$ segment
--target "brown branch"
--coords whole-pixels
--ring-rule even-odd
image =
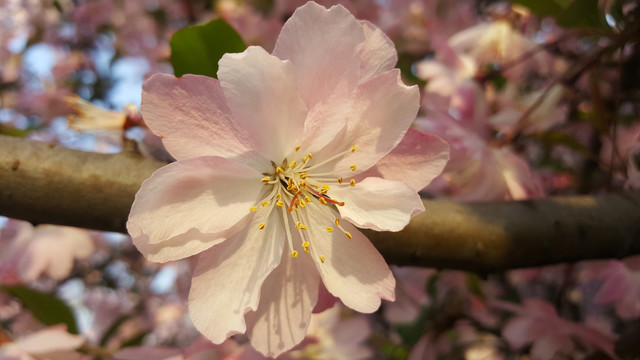
[[[390,263],[459,269],[484,272],[598,258],[618,258],[640,253],[640,192],[554,198],[523,201],[488,203],[457,203],[449,201],[424,200],[426,212],[416,217],[403,231],[397,233],[365,231],[367,235]],[[134,196],[142,181],[163,164],[131,154],[96,154],[67,149],[57,145],[36,142],[0,135],[0,215],[27,220],[34,223],[54,223],[110,231],[124,232],[124,226]]]

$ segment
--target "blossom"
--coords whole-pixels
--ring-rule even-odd
[[[402,84],[399,71],[393,68],[397,57],[390,40],[370,23],[357,21],[343,6],[327,9],[311,2],[298,9],[285,24],[271,55],[255,45],[238,54],[224,54],[219,63],[218,77],[155,75],[144,83],[141,112],[150,130],[162,137],[165,147],[178,160],[160,169],[141,185],[126,225],[135,245],[151,261],[166,262],[199,254],[189,296],[189,312],[194,325],[211,341],[220,343],[233,334],[246,333],[254,347],[267,356],[277,356],[303,340],[315,304],[325,302],[325,294],[338,298],[349,308],[368,313],[377,310],[382,299],[393,300],[395,280],[381,255],[355,226],[377,230],[399,231],[424,207],[416,191],[427,185],[443,168],[448,158],[448,145],[435,136],[407,130],[418,110],[419,89]]]
[[[17,341],[5,343],[0,346],[0,359],[5,360],[12,360],[51,359],[85,359],[87,358],[75,350],[83,345],[85,341],[81,336],[70,334],[66,331],[64,325],[57,325],[39,331],[19,339]]]
[[[532,358],[541,360],[552,359],[557,352],[569,354],[575,350],[574,341],[590,351],[598,349],[612,358],[616,359],[613,340],[595,330],[580,324],[568,321],[559,317],[553,305],[539,299],[527,299],[520,305],[494,300],[491,305],[496,308],[514,312],[515,316],[509,320],[502,331],[502,335],[513,348],[521,348],[527,344],[532,344],[531,353]]]
[[[86,259],[93,253],[94,247],[93,241],[86,230],[69,227],[52,225],[40,225],[33,227],[29,223],[18,221],[12,221],[15,234],[0,234],[0,239],[6,236],[10,242],[0,258],[0,282],[7,283],[14,283],[34,281],[43,274],[54,280],[62,280],[70,274],[75,259]]]

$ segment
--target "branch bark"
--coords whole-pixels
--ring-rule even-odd
[[[640,191],[593,196],[561,197],[523,201],[484,203],[458,203],[441,200],[424,200],[426,211],[415,217],[403,231],[397,233],[364,231],[388,261],[393,264],[425,266],[487,272],[589,259],[616,258],[640,254]],[[60,224],[107,231],[125,232],[125,223],[135,194],[143,181],[164,164],[132,154],[97,154],[68,149],[58,145],[37,142],[0,135],[0,214],[37,223]]]

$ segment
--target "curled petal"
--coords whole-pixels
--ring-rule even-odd
[[[260,47],[253,46],[246,49],[243,53],[235,54],[226,54],[220,59],[218,75],[228,104],[235,119],[251,131],[255,140],[254,149],[267,158],[278,162],[299,144],[299,137],[303,130],[307,112],[307,108],[300,97],[297,86],[294,71],[291,63],[270,55]]]
[[[418,194],[405,183],[373,177],[369,177],[358,183],[354,187],[346,186],[333,189],[331,194],[346,204],[338,209],[343,217],[359,227],[368,228],[379,231],[400,231],[408,224],[412,216],[424,211],[424,206]]]
[[[409,129],[400,143],[388,154],[384,157],[373,167],[357,176],[358,179],[363,179],[369,177],[379,177],[390,180],[402,181],[416,191],[419,191],[425,187],[442,172],[449,159],[449,147],[447,143],[438,137],[433,135],[425,134],[415,129]]]
[[[263,230],[258,229],[258,217],[247,227],[233,236],[225,242],[202,253],[199,257],[193,277],[189,297],[189,314],[196,328],[209,339],[218,345],[233,334],[242,333],[246,330],[245,315],[248,311],[257,309],[263,283],[267,277],[279,264],[283,251],[283,233],[277,214],[271,214],[269,220]]]
[[[322,278],[324,284],[329,292],[340,299],[347,306],[359,312],[370,313],[378,309],[382,299],[393,301],[395,297],[394,291],[395,280],[384,259],[366,237],[358,230],[346,221],[340,225],[350,234],[350,238],[340,231],[335,230],[330,233],[324,232],[327,225],[327,216],[323,216],[323,211],[318,207],[322,205],[311,204],[309,214],[311,224],[309,228],[312,234],[311,253]],[[323,256],[322,261],[319,256]]]
[[[283,252],[280,266],[271,273],[264,283],[258,310],[247,314],[247,334],[251,341],[252,346],[267,356],[275,357],[292,348],[303,340],[306,334],[312,311],[316,303],[318,294],[318,286],[320,279],[313,265],[313,261],[304,255],[294,259],[290,258],[288,252]],[[302,248],[297,249],[302,255]]]
[[[298,88],[303,99],[309,108],[339,92],[347,96],[359,81],[360,56],[358,52],[354,51],[365,39],[362,25],[343,6],[337,6],[327,9],[313,2],[309,2],[303,6],[298,8],[283,27],[272,54],[282,59],[289,59],[293,64],[298,82]]]
[[[360,21],[364,31],[365,36],[365,40],[360,49],[361,64],[360,69],[360,83],[364,82],[377,75],[383,72],[391,70],[397,62],[397,53],[393,43],[384,33],[384,32],[368,21]]]
[[[146,255],[144,251],[148,245],[166,244],[173,247],[188,246],[197,246],[200,252],[211,245],[212,236],[216,239],[228,235],[229,230],[249,213],[249,208],[258,201],[262,186],[260,180],[262,174],[243,164],[218,157],[201,157],[187,159],[170,164],[154,172],[150,178],[145,181],[136,196],[127,224],[127,228],[136,246]],[[196,237],[185,236],[188,232]]]
[[[161,137],[163,143],[172,156],[179,160],[199,156],[219,156],[239,159],[246,158],[250,161],[257,156],[251,151],[254,140],[250,138],[248,130],[233,119],[218,80],[205,76],[187,74],[180,78],[165,74],[158,74],[149,78],[143,86],[141,109],[145,122],[153,133]]]

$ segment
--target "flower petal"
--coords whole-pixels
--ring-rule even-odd
[[[419,89],[415,86],[408,87],[402,83],[399,70],[395,69],[376,76],[358,87],[355,96],[355,101],[348,117],[349,121],[345,130],[342,134],[318,153],[318,159],[328,158],[344,150],[347,154],[336,162],[333,162],[319,168],[319,172],[333,172],[339,176],[352,173],[351,166],[355,164],[357,169],[355,173],[363,171],[371,167],[400,143],[410,125],[415,118],[419,107]],[[354,145],[359,146],[355,152],[347,151]]]
[[[306,334],[312,311],[316,303],[320,279],[311,259],[306,257],[299,248],[301,256],[294,259],[290,258],[287,252],[283,252],[280,266],[272,272],[263,285],[259,306],[256,311],[247,314],[247,333],[253,347],[265,355],[275,357],[292,348],[303,340]]]
[[[285,156],[300,143],[307,112],[307,108],[300,97],[296,83],[295,74],[291,63],[268,54],[264,49],[252,45],[242,53],[236,54],[226,54],[220,59],[218,76],[229,107],[235,119],[252,132],[256,151],[269,159],[280,163]]]
[[[384,32],[368,21],[360,21],[364,31],[365,36],[365,40],[360,49],[360,56],[361,60],[360,69],[360,83],[364,82],[377,75],[383,72],[390,70],[394,67],[398,60],[396,51],[393,43],[384,33]]]
[[[263,231],[258,229],[259,217],[256,216],[248,227],[234,235],[225,242],[202,253],[199,257],[193,276],[189,298],[189,312],[193,323],[200,332],[213,342],[219,344],[233,334],[242,333],[246,330],[245,315],[249,310],[255,310],[258,306],[262,284],[268,276],[280,263],[284,245],[282,229],[278,214],[272,212]]]
[[[380,177],[389,180],[394,180],[403,182],[416,191],[419,191],[425,187],[442,172],[449,159],[449,146],[445,141],[436,136],[423,133],[415,129],[410,128],[400,143],[388,154],[384,157],[373,167],[363,173],[359,174],[355,179],[360,180],[370,177]]]
[[[218,157],[199,157],[179,161],[168,165],[154,172],[150,178],[145,181],[136,196],[127,224],[127,228],[136,246],[146,255],[144,249],[149,245],[165,244],[172,247],[189,246],[199,247],[201,251],[212,245],[210,235],[202,237],[202,234],[218,235],[217,239],[239,222],[249,213],[249,208],[258,202],[263,185],[260,181],[262,174],[243,164]]]
[[[412,216],[424,211],[424,206],[418,194],[405,183],[374,177],[369,177],[358,183],[353,187],[347,186],[337,187],[331,190],[331,195],[337,199],[344,202],[344,206],[338,208],[342,217],[359,227],[373,229],[379,231],[400,231],[408,224]]]
[[[239,123],[234,120],[228,107],[218,80],[205,76],[187,74],[180,78],[164,74],[158,74],[149,78],[143,85],[141,109],[145,122],[152,132],[162,138],[163,143],[172,156],[178,160],[188,158],[202,156],[218,156],[234,158],[254,157],[251,150],[253,141],[249,136],[249,132]]]
[[[327,9],[313,2],[309,2],[303,6],[299,7],[284,25],[272,53],[279,58],[291,60],[298,80],[298,87],[303,100],[309,108],[331,97],[338,89],[346,95],[356,86],[359,80],[360,57],[357,48],[365,39],[363,27],[345,8],[340,5]]]
[[[321,205],[311,204],[307,205],[312,241],[310,249],[317,268],[328,291],[340,299],[347,306],[359,312],[370,313],[378,309],[382,298],[392,301],[396,298],[394,292],[395,280],[384,259],[366,237],[358,230],[346,221],[340,225],[351,234],[351,239],[337,229],[330,233],[324,232],[327,225],[327,220],[334,221],[324,213],[327,209],[320,209]],[[338,213],[332,210],[334,217],[338,217]],[[322,255],[324,262],[319,259]]]

